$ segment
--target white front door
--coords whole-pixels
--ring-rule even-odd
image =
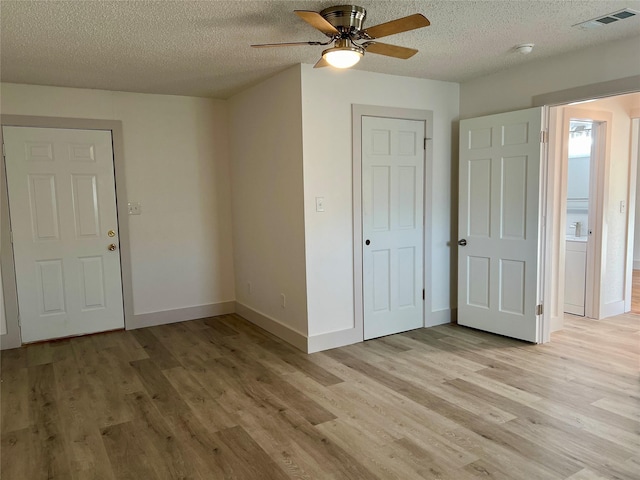
[[[537,310],[540,289],[538,268],[539,254],[539,210],[540,188],[542,107],[460,121],[458,287],[458,324],[532,342],[542,341],[539,335],[540,317]]]
[[[123,328],[124,324],[111,132],[45,128],[3,127],[9,200],[22,338],[23,343]]]
[[[421,121],[362,116],[362,186],[364,338],[368,339],[423,327],[423,230],[424,150],[425,122]]]

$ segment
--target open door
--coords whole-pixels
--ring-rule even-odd
[[[458,324],[532,342],[541,342],[541,287],[539,266],[541,238],[540,232],[541,158],[541,138],[543,111],[542,107],[464,120],[460,124],[459,215],[458,268]]]

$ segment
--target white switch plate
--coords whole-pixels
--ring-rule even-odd
[[[282,294],[280,295],[281,299],[281,308],[286,308],[286,299],[285,294]]]
[[[324,197],[316,197],[316,212],[324,212]]]
[[[138,202],[129,202],[128,205],[128,214],[131,215],[140,215],[141,213],[141,204]]]
[[[626,209],[626,202],[624,201],[620,201],[620,213],[625,213]]]

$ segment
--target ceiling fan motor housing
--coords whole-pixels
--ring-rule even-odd
[[[346,35],[356,33],[361,31],[366,15],[366,10],[362,7],[351,5],[342,5],[327,8],[321,11],[320,15],[338,30],[341,34]]]

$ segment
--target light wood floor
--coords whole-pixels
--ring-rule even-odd
[[[603,321],[568,318],[564,332],[554,334],[552,344],[536,346],[455,326],[419,330],[307,356],[233,315],[127,332],[118,332],[47,343],[1,353],[1,475],[3,480],[68,479],[376,479],[601,479],[640,479],[640,316],[626,315]]]
[[[632,295],[631,312],[640,314],[640,270],[633,270],[632,279]]]

